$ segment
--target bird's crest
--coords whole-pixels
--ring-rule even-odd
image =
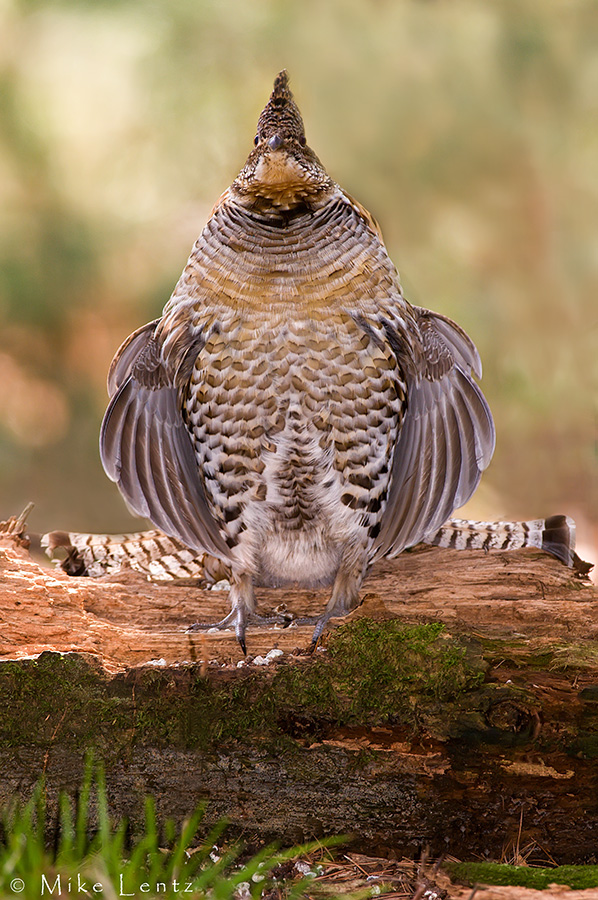
[[[245,202],[265,212],[296,209],[320,197],[331,188],[332,183],[314,152],[307,146],[303,119],[289,87],[288,71],[284,68],[275,78],[272,93],[258,120],[255,146],[233,187]]]
[[[292,100],[293,96],[289,88],[289,77],[287,69],[283,69],[278,74],[275,79],[271,97],[271,101],[279,103]]]

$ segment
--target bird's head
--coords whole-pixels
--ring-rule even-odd
[[[276,77],[272,93],[258,120],[255,146],[232,187],[239,201],[262,212],[275,212],[307,207],[320,200],[333,189],[333,183],[315,154],[307,145],[302,117],[288,85],[288,73],[284,69]]]

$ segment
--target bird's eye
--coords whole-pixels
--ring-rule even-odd
[[[256,147],[259,142],[259,136],[257,133],[254,139],[254,144]]]
[[[306,144],[306,140],[305,135],[301,134],[298,139],[301,146],[305,146]]]

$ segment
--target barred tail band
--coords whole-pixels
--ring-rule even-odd
[[[437,531],[425,537],[424,542],[431,545],[460,550],[467,549],[500,550],[507,551],[528,547],[541,549],[557,558],[568,566],[572,566],[575,558],[575,523],[570,517],[563,515],[555,515],[548,518],[516,522],[483,522],[460,519],[450,519]]]
[[[55,531],[42,536],[41,543],[50,557],[65,554],[60,564],[68,575],[98,577],[119,572],[124,565],[146,575],[152,580],[165,581],[194,578],[209,585],[229,577],[230,573],[225,564],[208,554],[198,554],[188,549],[181,542],[156,530],[119,535],[73,533]],[[584,576],[592,566],[585,563],[575,554],[575,523],[569,516],[555,515],[548,518],[515,522],[484,522],[461,519],[450,519],[436,531],[424,537],[424,543],[440,547],[461,550],[496,550],[509,551],[529,547],[543,550]]]
[[[153,580],[167,581],[190,578],[200,579],[212,583],[227,576],[221,570],[222,564],[206,554],[198,555],[179,542],[158,531],[117,535],[72,533],[55,531],[42,536],[41,543],[50,557],[54,557],[61,549],[66,555],[60,565],[68,575],[98,577],[119,572],[124,565],[144,574]]]

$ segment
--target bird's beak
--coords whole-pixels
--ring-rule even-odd
[[[278,150],[282,146],[283,142],[283,138],[277,133],[276,133],[270,137],[267,142],[268,146],[273,150]]]

